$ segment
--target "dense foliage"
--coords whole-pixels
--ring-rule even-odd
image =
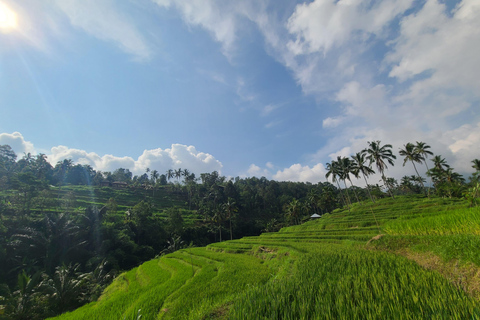
[[[67,159],[52,166],[43,154],[36,155],[26,154],[19,160],[8,144],[0,146],[0,281],[0,319],[38,319],[72,310],[99,297],[103,289],[119,271],[130,269],[156,256],[174,252],[187,246],[204,246],[213,242],[276,231],[285,226],[299,224],[314,213],[322,215],[342,206],[350,210],[356,202],[362,204],[368,200],[372,203],[388,195],[423,194],[428,197],[432,194],[448,198],[465,197],[471,205],[476,205],[479,191],[478,177],[480,169],[478,159],[472,161],[475,172],[468,183],[439,156],[433,157],[433,167],[427,171],[433,186],[426,187],[416,168],[417,176],[404,176],[400,184],[385,175],[387,164],[393,165],[395,157],[391,151],[391,146],[375,141],[351,158],[339,157],[327,165],[327,175],[337,187],[328,182],[318,184],[274,181],[261,177],[228,179],[215,172],[201,174],[198,178],[187,169],[171,169],[163,174],[147,168],[144,174],[135,177],[128,169],[120,168],[112,172],[95,171],[91,166],[76,164]],[[417,145],[407,144],[400,154],[405,156],[404,164],[409,161],[427,164],[428,146],[417,141]],[[382,175],[383,185],[369,185],[367,177],[374,173],[373,164]],[[368,187],[362,188],[353,185],[352,177],[363,177]],[[344,183],[344,190],[340,186],[339,181]]]
[[[478,291],[478,280],[475,275],[480,267],[478,256],[478,241],[469,245],[470,238],[456,239],[415,236],[415,229],[410,233],[403,229],[403,237],[388,233],[381,238],[370,211],[375,211],[381,229],[388,225],[391,231],[399,220],[401,225],[408,221],[413,225],[423,224],[425,229],[439,227],[429,223],[439,217],[444,230],[455,230],[450,225],[453,221],[440,218],[452,210],[467,220],[478,215],[478,208],[469,208],[466,200],[433,198],[429,199],[423,196],[400,196],[393,199],[385,198],[369,204],[353,204],[349,214],[348,209],[337,210],[318,219],[259,236],[213,243],[206,247],[186,248],[150,261],[119,276],[105,291],[100,300],[63,315],[57,319],[135,319],[139,317],[151,319],[476,319],[480,315],[479,302],[468,293],[469,282]],[[457,254],[446,256],[440,266],[452,259],[457,270],[461,270],[463,265],[470,262],[476,263],[472,278],[459,281],[458,272],[449,278],[435,270],[424,269],[416,263],[394,253],[417,249],[419,255],[427,251],[437,250],[440,245]],[[423,244],[421,248],[407,245],[415,242]],[[458,250],[459,246],[467,250]]]

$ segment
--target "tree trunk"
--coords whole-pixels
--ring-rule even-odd
[[[219,242],[222,242],[221,225],[219,222]]]
[[[366,178],[365,174],[362,173],[363,176],[366,183],[366,187],[371,200],[372,200],[373,203],[375,203],[374,199],[373,198],[369,189],[368,183]]]
[[[351,200],[349,196],[348,190],[346,189],[348,189],[346,183],[345,179],[344,181],[343,179],[345,186],[345,190],[347,197],[347,199],[351,206]]]
[[[386,186],[389,193],[393,200],[394,199],[395,199],[392,191],[391,190],[389,185],[387,184],[385,175],[384,175],[382,171],[382,179],[385,185]]]
[[[361,201],[359,200],[358,195],[355,189],[354,190],[354,186],[351,180],[349,178],[349,182],[351,183],[352,188],[354,192],[355,198],[356,196],[357,202],[358,202],[363,205]]]
[[[348,204],[343,196],[341,188],[339,183],[337,179],[336,183],[337,181],[338,190],[339,188],[341,198],[344,204],[345,205],[346,205],[350,213],[350,209]]]
[[[418,170],[417,170],[414,162],[412,160],[412,163],[416,172],[423,189],[424,189],[425,194],[427,194],[426,189],[424,185],[421,177],[418,172]],[[429,199],[429,195],[427,195],[428,197]]]

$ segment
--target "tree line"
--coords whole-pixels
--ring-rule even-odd
[[[412,171],[399,181],[387,176],[388,168],[394,165],[396,159],[391,145],[373,141],[363,150],[349,157],[340,157],[326,164],[326,178],[332,181],[319,183],[281,182],[258,177],[228,179],[217,172],[203,173],[198,177],[187,169],[170,169],[163,173],[148,169],[142,175],[134,176],[128,169],[120,168],[110,172],[97,171],[87,165],[74,164],[70,159],[60,161],[54,166],[49,164],[45,155],[25,154],[20,160],[8,145],[0,146],[0,272],[0,319],[40,319],[73,309],[84,303],[95,300],[116,273],[133,267],[160,254],[171,252],[188,245],[204,246],[212,242],[275,231],[284,226],[300,223],[314,213],[321,215],[342,206],[349,206],[355,202],[375,201],[381,197],[409,194],[446,197],[466,197],[475,206],[478,197],[480,169],[480,159],[472,160],[474,171],[468,182],[451,168],[442,156],[433,154],[424,142],[408,143],[398,150],[405,166],[412,162]],[[111,192],[112,197],[101,205],[89,205],[79,206],[69,185],[86,187],[87,192]],[[127,208],[118,208],[119,194],[104,186],[114,182],[122,182],[126,187],[124,193],[138,194],[137,203]],[[160,207],[164,197],[175,200],[178,205],[174,207]],[[352,177],[363,178],[367,187],[354,186]],[[377,171],[381,177],[380,183],[370,183],[369,179]],[[419,175],[416,165],[426,165],[426,177]],[[428,187],[426,178],[431,179]]]

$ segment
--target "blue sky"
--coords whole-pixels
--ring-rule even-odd
[[[373,0],[317,0],[310,2],[254,0],[235,1],[207,0],[133,0],[129,1],[97,0],[0,1],[0,144],[10,144],[18,152],[46,153],[52,164],[66,157],[103,171],[124,167],[140,175],[147,167],[163,172],[171,168],[186,168],[197,173],[217,170],[228,176],[265,176],[270,179],[314,182],[325,181],[325,164],[338,155],[347,156],[366,147],[368,141],[377,140],[392,144],[395,152],[407,142],[426,141],[434,153],[443,155],[459,172],[470,173],[471,159],[480,158],[480,54],[480,3],[476,0],[451,1]],[[402,167],[400,158],[388,174],[398,177],[414,174]],[[4,17],[14,15],[14,24]]]

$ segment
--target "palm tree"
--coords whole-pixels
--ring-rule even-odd
[[[412,188],[413,186],[411,182],[411,177],[407,176],[403,176],[401,179],[400,188],[404,191],[412,191]]]
[[[157,170],[153,170],[152,172],[151,170],[151,179],[153,186],[153,198],[155,194],[156,184],[157,180],[159,176],[159,172]]]
[[[371,194],[369,186],[366,177],[370,175],[375,173],[375,172],[371,167],[366,165],[365,153],[361,152],[359,152],[354,155],[355,156],[351,156],[354,162],[353,168],[354,172],[353,172],[357,177],[361,172],[363,176],[366,183],[366,187],[369,195],[373,203],[375,203],[375,202]]]
[[[221,230],[222,228],[221,226],[224,221],[224,217],[225,219],[223,212],[219,208],[215,208],[214,214],[212,218],[213,220],[213,222],[217,223],[219,230],[219,241],[222,242],[222,234]]]
[[[404,160],[403,165],[404,167],[407,161],[411,161],[414,167],[416,173],[419,178],[419,180],[418,180],[421,184],[426,193],[425,187],[423,183],[423,180],[419,174],[414,162],[421,163],[426,159],[417,151],[416,146],[411,143],[406,143],[408,144],[404,145],[404,149],[400,149],[399,154],[404,157]]]
[[[338,181],[339,173],[338,167],[335,162],[335,161],[330,162],[332,163],[326,163],[326,166],[327,172],[325,176],[328,181],[328,179],[331,174],[332,178],[332,182],[336,182],[339,190],[340,191],[340,195],[343,202],[347,207],[350,211],[348,204],[345,200],[342,193],[342,190]]]
[[[80,272],[80,264],[78,264],[65,266],[65,265],[56,267],[56,270],[54,276],[46,282],[46,291],[49,292],[49,297],[51,301],[51,305],[56,312],[60,314],[61,313],[72,310],[80,306],[81,295],[85,290],[89,274]]]
[[[182,175],[183,172],[181,168],[180,168],[176,170],[175,169],[174,174],[178,181]]]
[[[314,211],[314,213],[318,213],[318,203],[320,198],[319,195],[315,189],[311,189],[307,195],[307,199],[310,207],[312,207]]]
[[[22,230],[19,234],[12,235],[15,240],[14,245],[20,249],[27,251],[24,253],[30,257],[37,258],[39,262],[43,262],[43,268],[49,274],[53,274],[54,268],[69,260],[69,256],[73,251],[83,247],[86,243],[80,236],[80,228],[70,217],[68,213],[55,214],[49,213],[45,215],[42,225],[38,229],[29,227]]]
[[[435,155],[432,160],[434,164],[434,167],[440,171],[446,171],[444,170],[450,168],[445,159],[440,155]]]
[[[425,160],[423,160],[426,166],[426,167],[428,171],[428,166],[426,161],[428,157],[428,155],[433,155],[432,151],[426,150],[431,148],[430,146],[423,142],[418,142],[417,140],[415,147],[415,152],[421,155],[424,159]]]
[[[480,159],[475,159],[471,161],[473,163],[472,168],[474,168],[476,172],[476,173],[480,172]]]
[[[169,180],[174,177],[175,173],[174,170],[170,169],[169,170],[168,169],[166,173],[167,179],[168,180]]]
[[[357,202],[360,202],[356,191],[352,182],[350,178],[350,173],[352,173],[353,175],[354,169],[354,162],[348,158],[346,157],[337,157],[338,163],[341,169],[341,174],[344,180],[348,180],[350,183],[354,192],[354,194],[357,200]],[[348,189],[347,191],[347,196],[348,194]],[[346,182],[345,185],[346,187]]]
[[[289,203],[288,203],[286,208],[287,214],[288,215],[292,218],[295,224],[298,225],[300,213],[301,211],[301,202],[296,199],[294,199]]]
[[[416,141],[415,149],[417,153],[424,157],[424,161],[427,171],[429,170],[427,163],[428,156],[431,155],[433,156],[433,153],[429,150],[431,147],[424,142],[420,142]],[[428,197],[430,193],[430,188],[428,188]],[[431,180],[431,184],[433,183]]]
[[[230,234],[231,240],[233,240],[232,223],[232,217],[238,210],[235,203],[232,198],[228,198],[228,201],[223,205],[227,215],[227,217],[229,220],[229,224]]]
[[[23,270],[18,275],[15,291],[11,292],[9,287],[5,284],[0,285],[0,293],[2,297],[2,313],[4,313],[5,319],[11,319],[26,320],[38,318],[42,311],[40,305],[45,301],[45,295],[43,294],[42,273],[39,271],[31,277]]]
[[[394,198],[393,192],[392,191],[387,183],[384,171],[388,168],[385,162],[387,162],[393,166],[394,164],[394,160],[397,157],[391,152],[392,145],[388,144],[381,146],[381,142],[378,140],[376,141],[368,142],[369,147],[363,151],[367,154],[367,158],[370,164],[375,163],[376,166],[382,177],[382,179],[390,194]]]

